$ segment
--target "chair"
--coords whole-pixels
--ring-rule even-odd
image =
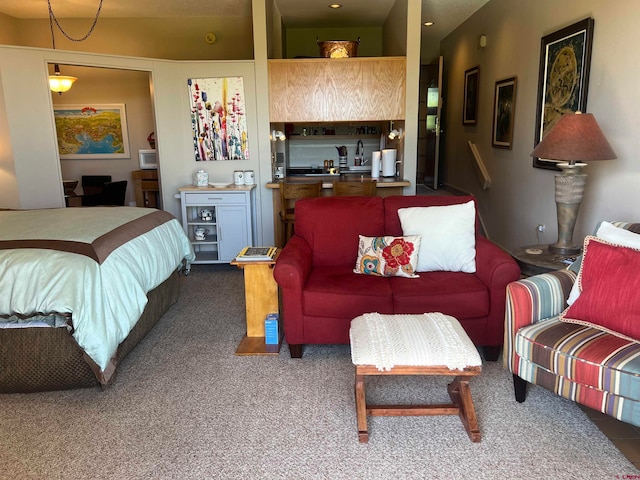
[[[376,179],[372,180],[352,181],[333,181],[333,196],[376,196]]]
[[[105,184],[112,181],[112,177],[109,175],[83,175],[81,178],[81,183],[83,191],[83,195],[97,195],[102,193],[104,189]]]
[[[82,206],[125,206],[125,196],[128,181],[123,181],[109,182],[105,184],[102,193],[94,195],[82,195]]]
[[[573,264],[569,269],[554,271],[533,276],[507,284],[505,323],[504,365],[513,373],[515,397],[518,402],[525,402],[527,386],[531,384],[538,385],[560,396],[635,426],[640,426],[640,343],[613,335],[613,329],[607,331],[588,324],[567,323],[560,320],[560,315],[567,306],[566,301],[577,278],[576,268]],[[619,222],[616,226],[634,233],[640,233],[640,223],[627,223]],[[612,322],[619,321],[621,325],[625,320],[613,306],[607,314]],[[601,303],[606,304],[608,298],[602,298]]]
[[[282,224],[282,228],[283,236],[281,245],[284,246],[294,233],[295,213],[294,209],[295,203],[298,199],[319,197],[322,189],[322,181],[311,183],[292,183],[279,180],[280,202],[280,217]]]

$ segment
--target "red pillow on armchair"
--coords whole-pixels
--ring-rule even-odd
[[[640,303],[637,296],[640,291],[640,250],[615,245],[593,236],[587,236],[585,240],[583,261],[577,280],[581,293],[574,303],[563,312],[560,318],[563,322],[575,323],[599,329],[620,337],[634,341],[640,341]]]

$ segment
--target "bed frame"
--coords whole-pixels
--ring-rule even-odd
[[[0,393],[22,393],[92,387],[102,385],[92,367],[93,363],[77,344],[73,337],[66,328],[48,328],[35,328],[0,329]],[[119,345],[116,355],[116,364],[122,361],[156,324],[162,316],[178,299],[180,283],[177,270],[166,280],[148,294],[148,302],[140,318],[125,340]],[[109,383],[113,382],[113,375]]]

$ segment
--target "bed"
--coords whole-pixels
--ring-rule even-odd
[[[181,270],[187,273],[194,256],[193,249],[179,222],[169,212],[132,206],[0,211],[0,393],[29,392],[106,385],[113,380],[118,364],[151,329],[163,314],[178,299],[178,275]]]

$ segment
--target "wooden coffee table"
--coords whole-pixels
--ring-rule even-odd
[[[481,374],[481,361],[477,350],[456,319],[442,314],[406,315],[390,315],[366,314],[353,320],[350,332],[352,359],[356,367],[355,380],[355,397],[359,442],[364,443],[368,442],[367,416],[410,416],[459,415],[472,442],[480,442],[481,436],[469,385],[469,378]],[[371,405],[366,403],[365,392],[365,377],[372,375],[422,375],[455,376],[454,380],[447,387],[452,404],[396,405]],[[456,366],[452,366],[446,352],[452,347],[457,354]],[[426,350],[433,350],[423,355],[416,355],[415,348],[426,346]],[[434,335],[441,321],[446,335]],[[453,339],[453,343],[445,345],[441,338]],[[380,365],[380,361],[388,366]]]

